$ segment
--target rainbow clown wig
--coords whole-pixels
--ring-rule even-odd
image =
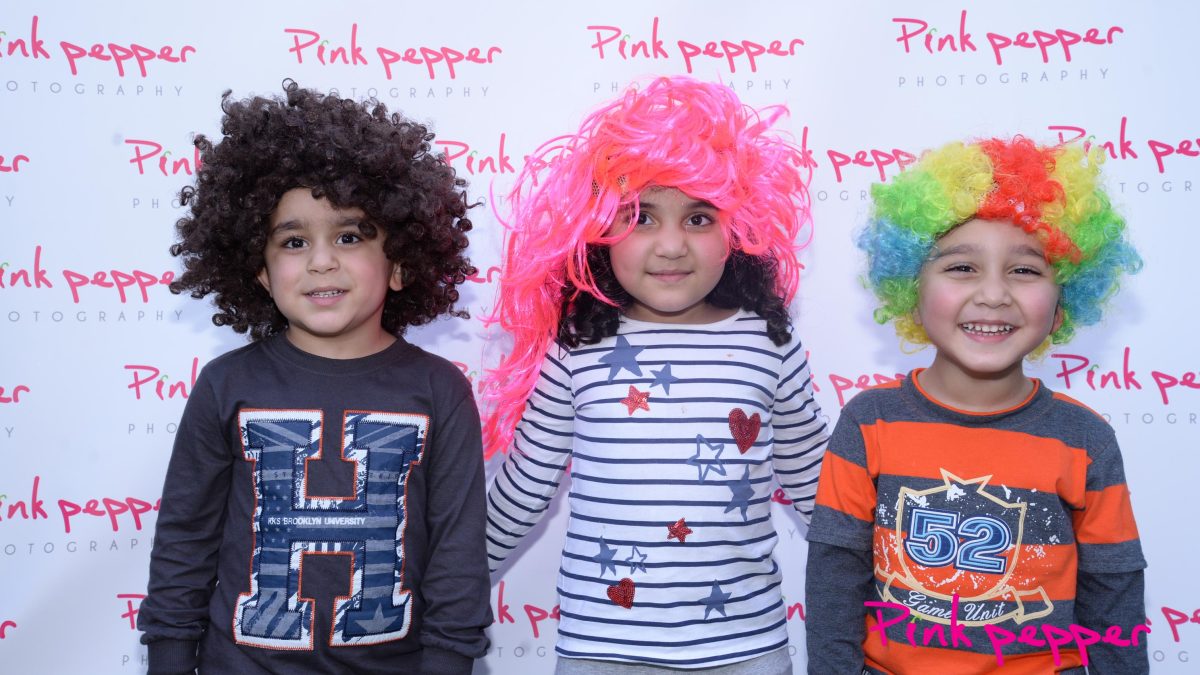
[[[537,381],[543,359],[555,338],[567,345],[590,343],[615,333],[620,309],[629,299],[613,278],[606,249],[633,229],[617,228],[623,234],[609,235],[616,221],[636,223],[640,191],[650,186],[675,187],[695,199],[707,201],[720,211],[722,228],[731,252],[721,281],[707,300],[717,305],[716,295],[726,285],[724,306],[754,308],[753,302],[740,299],[730,305],[729,297],[756,293],[732,293],[730,287],[750,288],[773,299],[787,341],[787,306],[797,289],[799,273],[796,239],[810,219],[807,185],[810,172],[798,147],[768,130],[788,111],[779,105],[757,111],[741,103],[728,87],[684,77],[664,77],[628,89],[621,97],[586,117],[578,133],[551,139],[529,156],[509,196],[512,213],[504,247],[504,264],[497,304],[492,317],[513,337],[513,349],[488,376],[484,391],[494,406],[484,427],[486,455],[507,447],[514,428]]]
[[[919,162],[897,176],[892,183],[872,185],[873,214],[856,244],[868,254],[868,282],[882,304],[875,312],[877,322],[894,321],[900,339],[919,345],[930,341],[913,317],[918,304],[918,277],[937,240],[955,226],[976,218],[1008,221],[1039,238],[1061,291],[1062,325],[1048,338],[1053,344],[1069,341],[1077,327],[1099,322],[1105,300],[1117,291],[1120,274],[1140,270],[1141,259],[1125,237],[1125,220],[1115,212],[1100,182],[1099,163],[1104,159],[1099,147],[1087,152],[1077,145],[1041,146],[1019,135],[1011,140],[991,139],[964,144],[956,142],[925,153]]]

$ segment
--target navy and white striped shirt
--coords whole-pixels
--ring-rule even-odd
[[[825,419],[813,396],[806,354],[798,338],[780,347],[769,340],[764,319],[741,310],[727,319],[706,325],[673,325],[622,319],[619,335],[573,349],[550,348],[536,389],[517,428],[513,446],[488,494],[488,550],[493,571],[544,513],[571,463],[570,516],[558,583],[561,616],[557,652],[566,657],[620,660],[687,668],[708,667],[750,659],[787,645],[786,617],[780,589],[781,573],[771,554],[778,540],[769,514],[774,476],[806,521],[811,513],[827,432]]]

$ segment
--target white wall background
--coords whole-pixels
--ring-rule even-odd
[[[193,368],[242,343],[242,337],[211,325],[207,304],[174,296],[150,279],[178,269],[170,255],[178,189],[190,179],[193,132],[218,133],[219,94],[277,93],[283,77],[355,97],[372,96],[433,127],[478,199],[504,194],[525,155],[551,136],[574,129],[583,115],[638,76],[685,72],[730,85],[750,104],[787,103],[793,112],[787,126],[813,152],[815,233],[797,307],[799,331],[810,348],[822,406],[833,419],[860,379],[895,374],[928,361],[928,354],[902,355],[888,327],[875,326],[851,234],[864,221],[868,183],[895,175],[897,165],[837,165],[861,151],[867,163],[967,136],[1022,133],[1044,142],[1083,135],[1116,150],[1105,171],[1147,265],[1126,284],[1103,326],[1086,330],[1032,371],[1108,416],[1119,434],[1147,558],[1153,673],[1191,673],[1200,659],[1200,622],[1167,623],[1200,608],[1195,569],[1200,392],[1194,346],[1200,323],[1191,267],[1200,249],[1200,129],[1196,95],[1200,9],[1191,2],[836,3],[787,2],[423,3],[57,3],[8,0],[0,7],[0,570],[0,672],[119,673],[144,671],[144,653],[130,619],[145,588],[154,514],[129,512],[156,499]],[[561,501],[494,588],[493,650],[477,673],[551,673],[555,624],[550,613],[565,514]],[[486,357],[481,323],[452,319],[412,332],[409,338],[477,375]],[[803,668],[803,531],[782,507],[777,515],[795,661]],[[803,40],[790,56],[684,57],[681,44],[793,41]],[[492,63],[381,64],[379,48],[402,54],[409,48],[492,51]],[[483,271],[497,264],[499,233],[490,206],[474,210],[473,260]],[[1085,34],[1092,28],[1104,43],[993,50],[992,46],[1034,31]],[[653,42],[655,21],[665,56],[625,58],[614,35]],[[319,48],[350,47],[353,33],[366,64],[323,63]],[[478,318],[488,310],[495,287],[487,281],[466,288],[466,304]],[[154,51],[154,60],[115,62],[135,44]],[[924,35],[953,39],[956,49],[926,51]],[[906,46],[900,35],[918,29],[921,20],[930,27]]]

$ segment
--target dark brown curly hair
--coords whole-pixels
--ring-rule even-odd
[[[257,340],[282,332],[289,324],[255,276],[264,268],[269,219],[283,194],[297,187],[311,188],[314,198],[327,198],[335,208],[361,208],[367,218],[364,229],[385,233],[384,249],[388,259],[402,265],[403,290],[388,292],[382,317],[383,330],[399,336],[409,326],[424,324],[445,313],[465,318],[467,312],[451,309],[460,296],[456,288],[477,271],[463,254],[472,224],[467,218],[466,181],[431,150],[432,132],[375,101],[361,102],[323,95],[285,79],[283,98],[231,99],[229,90],[222,97],[222,139],[214,145],[202,134],[193,140],[202,157],[195,185],[182,188],[179,201],[190,210],[176,225],[179,241],[170,248],[171,255],[183,258],[184,273],[169,286],[172,293],[188,293],[196,299],[215,294],[214,325],[226,325]]]
[[[562,308],[556,337],[559,342],[568,347],[598,343],[601,339],[617,335],[620,316],[632,301],[632,297],[618,282],[612,269],[609,246],[589,245],[587,250],[588,264],[593,273],[596,287],[619,306],[608,305],[586,291],[578,291],[568,279],[563,288]],[[771,289],[776,288],[777,265],[774,258],[750,255],[738,249],[732,249],[726,261],[722,277],[704,300],[713,306],[726,309],[742,309],[756,313],[766,321],[768,336],[776,346],[788,343],[791,338],[791,324],[784,299]]]

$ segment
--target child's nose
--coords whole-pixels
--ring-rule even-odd
[[[665,226],[660,228],[656,240],[656,253],[660,256],[668,258],[676,258],[684,256],[687,252],[687,238],[685,229],[681,226]]]
[[[1011,294],[1008,280],[1004,274],[1000,273],[984,274],[976,290],[976,301],[984,305],[994,307],[1008,305],[1011,301]]]
[[[332,245],[321,243],[317,243],[312,246],[308,264],[309,271],[320,273],[324,273],[336,268],[338,264],[336,250]]]

